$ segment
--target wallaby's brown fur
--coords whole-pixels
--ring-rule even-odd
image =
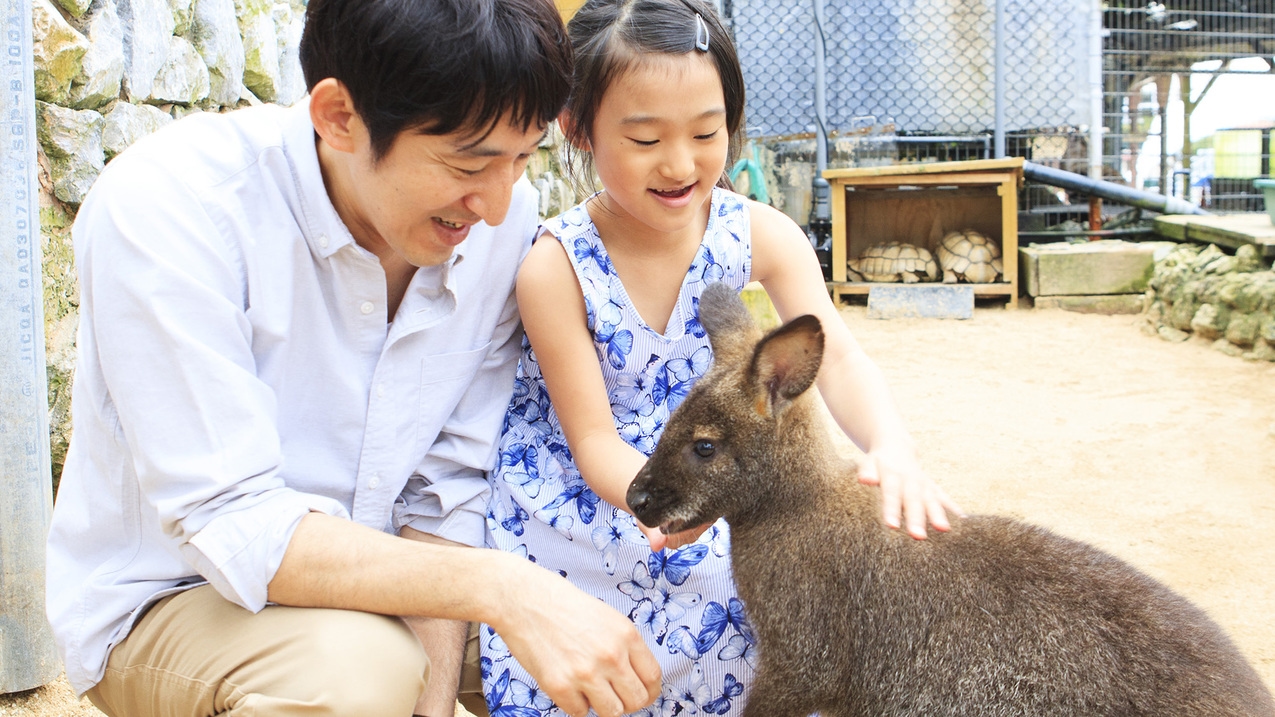
[[[734,574],[757,638],[760,659],[745,717],[927,715],[1012,716],[1275,716],[1270,693],[1222,630],[1197,607],[1131,566],[1095,548],[1010,519],[981,515],[955,520],[952,530],[920,542],[881,523],[878,491],[858,484],[853,464],[837,457],[808,390],[822,358],[823,334],[815,317],[798,318],[762,339],[735,293],[717,284],[701,296],[700,315],[715,350],[715,364],[670,419],[655,453],[629,489],[628,502],[642,522],[672,531],[724,516],[731,525]]]

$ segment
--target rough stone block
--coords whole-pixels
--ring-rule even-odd
[[[1131,294],[1144,292],[1153,273],[1156,245],[1107,240],[1074,244],[1036,245],[1019,248],[1021,282],[1029,296],[1049,296]]]
[[[1043,296],[1034,298],[1034,308],[1039,309],[1061,309],[1075,312],[1112,315],[1135,315],[1143,312],[1143,294],[1117,294],[1115,295],[1066,296]]]
[[[872,285],[868,295],[868,319],[918,318],[961,319],[972,319],[974,304],[974,287],[970,285],[935,284]]]

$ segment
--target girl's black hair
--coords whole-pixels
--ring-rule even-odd
[[[571,92],[565,107],[570,114],[567,155],[573,179],[578,190],[593,186],[591,156],[580,148],[588,138],[605,92],[619,76],[651,54],[683,55],[702,52],[696,47],[698,31],[697,14],[708,30],[708,56],[717,70],[722,86],[726,109],[726,128],[730,139],[726,168],[732,165],[741,147],[745,96],[743,76],[733,41],[713,6],[701,0],[588,0],[567,25],[574,56],[574,69]],[[724,173],[720,184],[730,187]]]
[[[462,130],[483,137],[505,116],[525,129],[554,121],[566,100],[572,70],[571,51],[560,16],[551,0],[309,0],[299,55],[308,90],[329,76],[338,80],[348,89],[358,114],[369,130],[374,158],[380,160],[405,129],[438,136]]]

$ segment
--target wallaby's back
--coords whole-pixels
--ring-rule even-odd
[[[1221,629],[1202,611],[1155,580],[1096,548],[1008,518],[978,515],[956,521],[952,531],[919,542],[880,523],[876,489],[858,485],[853,475],[841,475],[810,503],[810,510],[731,527],[736,580],[757,633],[766,669],[779,672],[765,683],[791,692],[784,701],[802,702],[829,715],[1246,715],[1273,716],[1269,691]]]

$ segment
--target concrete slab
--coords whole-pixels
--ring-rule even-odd
[[[1059,309],[1082,313],[1088,313],[1112,315],[1134,315],[1142,313],[1144,294],[1123,294],[1119,295],[1073,296],[1046,296],[1034,297],[1034,309]]]
[[[896,285],[873,285],[868,292],[868,319],[916,318],[963,319],[972,318],[974,305],[974,286],[969,284],[900,284]]]
[[[1249,244],[1256,246],[1263,258],[1275,258],[1275,226],[1266,212],[1223,215],[1164,215],[1155,219],[1154,227],[1157,234],[1178,241],[1190,241],[1216,244],[1234,249]]]
[[[1078,243],[1035,244],[1019,248],[1021,282],[1029,296],[1083,296],[1133,294],[1145,291],[1154,270],[1155,253],[1160,243],[1140,243],[1115,240],[1102,240]]]

